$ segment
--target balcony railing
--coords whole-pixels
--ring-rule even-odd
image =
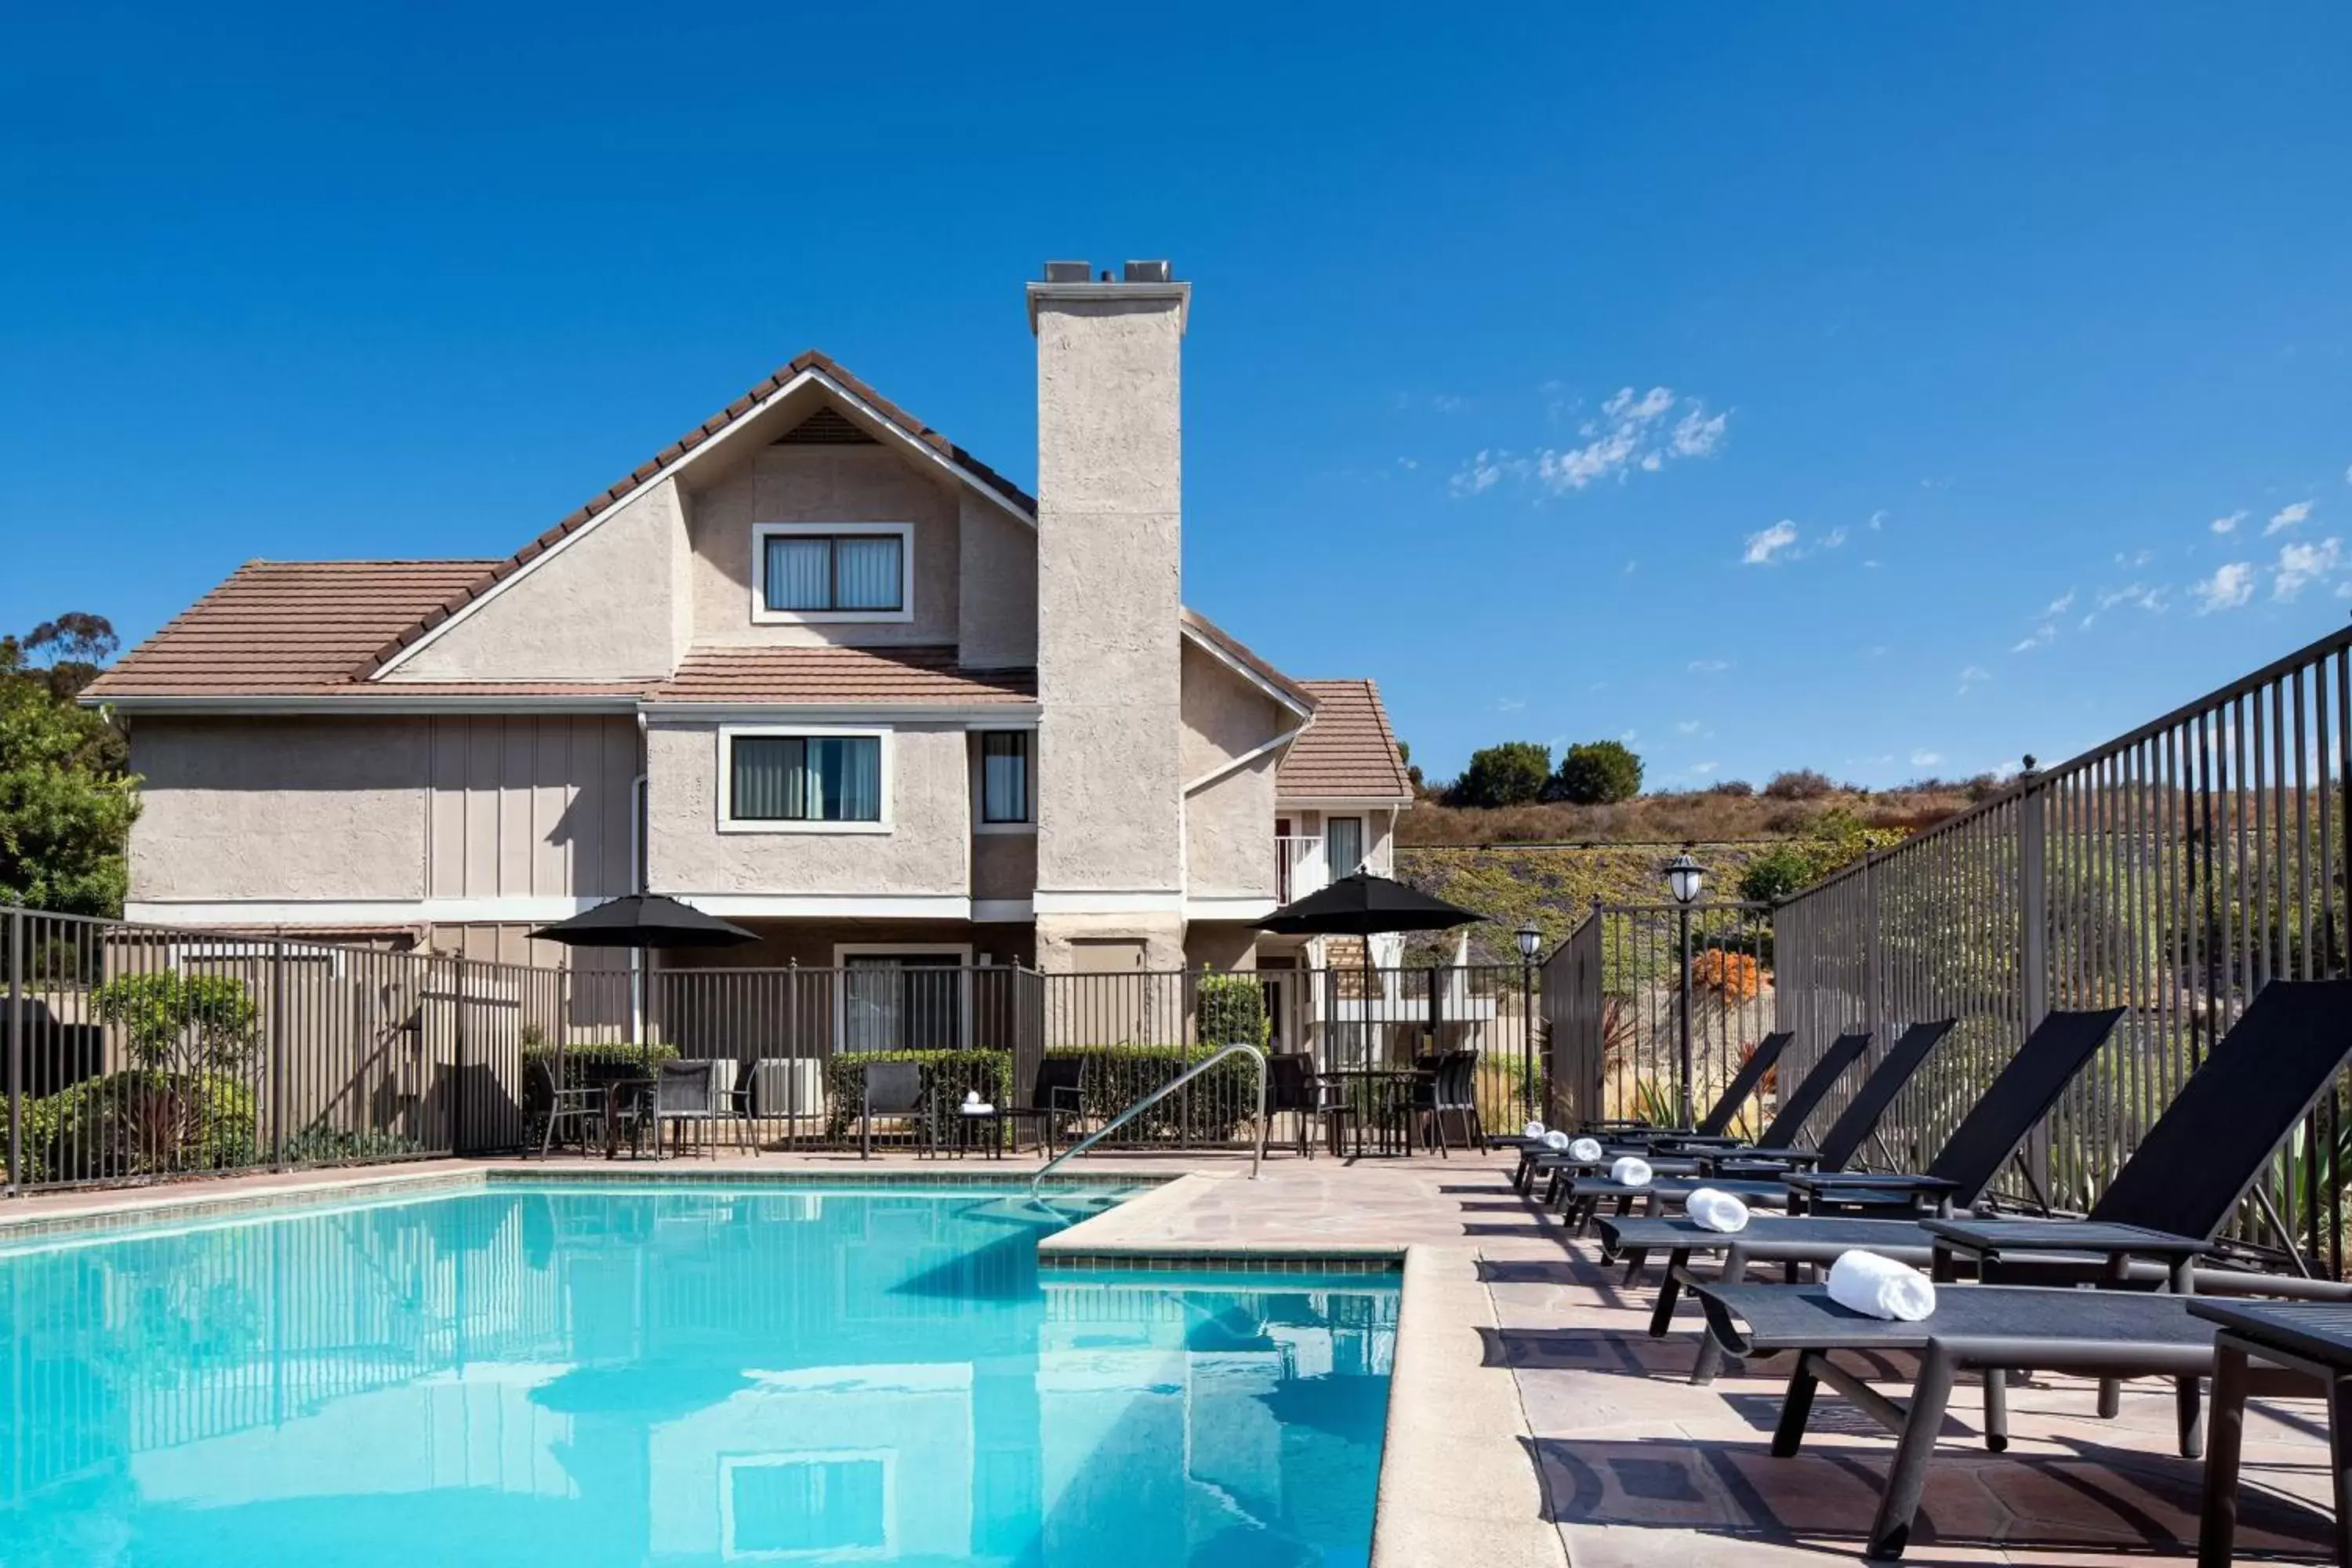
[[[1285,903],[1322,889],[1330,880],[1326,862],[1323,839],[1319,837],[1282,836],[1276,839],[1277,860],[1276,900]]]

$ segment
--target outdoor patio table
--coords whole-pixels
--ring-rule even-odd
[[[2190,1314],[2218,1324],[2199,1552],[2200,1568],[2226,1568],[2233,1557],[2244,1410],[2251,1379],[2250,1357],[2318,1380],[2326,1390],[2335,1503],[2335,1562],[2352,1564],[2352,1460],[2347,1458],[2347,1439],[2352,1439],[2352,1304],[2326,1301],[2223,1301],[2201,1299],[2189,1304]]]
[[[1366,1124],[1376,1122],[1372,1152],[1379,1154],[1410,1153],[1410,1137],[1406,1122],[1412,1085],[1423,1076],[1416,1068],[1334,1068],[1318,1076],[1344,1084],[1360,1082],[1367,1086],[1361,1097],[1352,1094],[1348,1097],[1355,1112],[1347,1119],[1353,1130],[1353,1146],[1349,1157],[1361,1158],[1366,1152]]]
[[[657,1079],[646,1078],[625,1078],[610,1080],[606,1085],[605,1131],[605,1158],[617,1159],[624,1123],[627,1124],[632,1159],[642,1157],[641,1133],[647,1121],[654,1127],[653,1159],[661,1160],[660,1130],[656,1110],[658,1090]]]

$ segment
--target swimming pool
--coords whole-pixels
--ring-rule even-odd
[[[1367,1561],[1397,1308],[1393,1278],[1039,1271],[1034,1243],[1056,1223],[1012,1194],[961,1188],[495,1183],[488,1188],[32,1246],[0,1255],[1,1563],[28,1564],[832,1563],[1224,1565],[1360,1564]]]

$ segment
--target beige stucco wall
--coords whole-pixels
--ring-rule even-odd
[[[620,680],[667,677],[676,666],[677,626],[675,605],[680,509],[675,483],[666,479],[635,494],[506,585],[383,679],[395,683],[447,680]]]
[[[1037,296],[1040,503],[1038,595],[1040,691],[1045,713],[1040,741],[1040,889],[1058,892],[1178,893],[1183,881],[1179,652],[1181,315],[1172,298],[1080,299]]]
[[[132,770],[143,775],[143,812],[131,835],[131,901],[335,901],[508,897],[606,897],[629,890],[630,784],[636,769],[635,728],[628,719],[528,717],[136,721],[131,731]]]
[[[134,903],[170,900],[416,900],[425,894],[430,723],[425,719],[356,721],[267,720],[165,721],[142,718],[130,729],[131,769],[143,777],[142,809],[130,840],[130,899]]]
[[[1276,754],[1271,752],[1186,794],[1184,820],[1188,891],[1192,896],[1251,895],[1273,898],[1277,887],[1274,830]],[[1181,765],[1187,781],[1203,778],[1275,741],[1297,724],[1297,717],[1274,701],[1265,691],[1188,641],[1181,658],[1182,716]]]
[[[648,768],[647,844],[649,887],[671,894],[969,895],[971,845],[967,736],[960,727],[903,725],[889,735],[890,828],[888,832],[719,831],[718,824],[719,729],[717,725],[655,723],[646,733]]]
[[[697,479],[687,507],[694,642],[704,646],[953,645],[960,635],[959,575],[962,563],[957,485],[887,447],[877,446],[762,446]],[[913,524],[913,619],[904,622],[830,622],[808,625],[766,624],[752,620],[752,530],[761,523],[904,522]]]
[[[1034,525],[1009,515],[1003,508],[965,489],[960,499],[961,593],[959,605],[961,657],[965,665],[983,668],[1034,667],[1037,658],[1037,533]]]

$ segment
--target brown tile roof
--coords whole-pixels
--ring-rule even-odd
[[[976,669],[957,665],[954,648],[935,647],[705,647],[690,651],[675,677],[649,692],[648,703],[734,703],[809,706],[1024,704],[1035,701],[1036,684],[1034,668]]]
[[[1276,770],[1277,795],[1294,798],[1412,798],[1412,787],[1375,684],[1369,679],[1307,680],[1298,683],[1315,700],[1315,712],[1307,726],[1287,751]]]
[[[1224,630],[1189,607],[1180,606],[1180,623],[1288,696],[1303,709],[1313,709],[1316,700],[1305,687],[1286,676]]]
[[[762,401],[803,373],[812,371],[828,377],[871,407],[900,432],[935,449],[968,471],[1018,509],[1034,517],[1037,500],[919,418],[887,399],[821,351],[808,350],[793,360],[504,561],[493,562],[409,622],[395,627],[357,664],[354,673],[362,679],[479,596],[643,486],[664,468],[751,414]]]
[[[135,695],[291,695],[350,685],[352,664],[461,584],[475,580],[492,563],[479,560],[247,563],[120,660],[88,689],[94,699]]]

